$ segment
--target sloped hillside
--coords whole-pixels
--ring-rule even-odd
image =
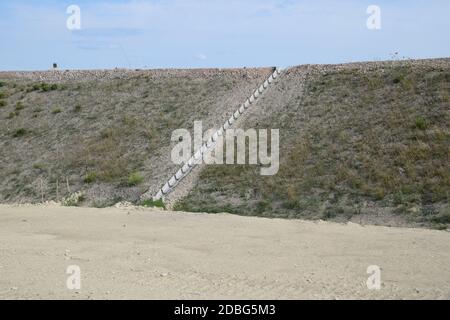
[[[171,138],[172,131],[179,128],[191,129],[195,120],[203,120],[205,126],[217,126],[270,74],[271,68],[264,69],[220,70],[175,70],[129,71],[125,70],[93,71],[0,72],[0,176],[0,202],[34,202],[58,200],[76,192],[83,192],[80,205],[103,206],[111,205],[119,201],[137,201],[142,193],[152,188],[157,189],[176,167],[170,162]]]
[[[177,203],[175,209],[189,211],[222,212],[270,217],[321,219],[375,223],[390,225],[424,225],[444,229],[450,221],[450,59],[383,62],[325,66],[303,66],[289,69],[258,103],[242,124],[244,128],[280,129],[280,170],[275,176],[260,176],[258,166],[240,165],[208,165],[202,171],[196,184],[189,194]]]
[[[251,165],[203,165],[165,200],[175,205],[175,209],[187,211],[223,212],[270,217],[322,219],[391,225],[429,226],[443,230],[450,222],[450,59],[361,63],[339,65],[308,65],[290,68],[236,124],[241,128],[280,129],[280,170],[275,176],[260,176],[260,167]],[[219,127],[271,72],[271,68],[264,69],[192,70],[144,70],[9,72],[0,72],[0,202],[14,203],[59,200],[77,192],[82,194],[75,204],[100,207],[112,205],[120,201],[138,202],[143,192],[153,193],[179,168],[170,161],[170,137],[173,130],[181,128],[192,129],[194,120],[202,120],[204,129]]]

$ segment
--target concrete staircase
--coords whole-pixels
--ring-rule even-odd
[[[261,86],[255,90],[255,91],[233,114],[223,125],[223,126],[212,135],[208,141],[204,143],[200,149],[196,151],[194,155],[163,185],[153,197],[154,201],[162,199],[175,189],[180,182],[195,168],[203,156],[210,152],[214,148],[219,137],[223,135],[227,129],[231,128],[234,122],[246,112],[246,110],[256,103],[258,99],[275,81],[280,76],[282,69],[277,68]],[[145,193],[142,197],[145,198]]]

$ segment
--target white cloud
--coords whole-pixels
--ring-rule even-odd
[[[195,55],[195,58],[199,60],[206,60],[207,58],[207,56],[206,55],[202,53],[199,53]]]

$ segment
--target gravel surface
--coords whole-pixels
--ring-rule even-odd
[[[322,222],[312,222],[244,217],[222,214],[217,215],[163,212],[126,206],[104,209],[59,207],[55,205],[39,206],[0,206],[0,299],[313,299],[450,299],[450,232],[415,229],[393,228]],[[73,265],[81,268],[81,290],[68,290],[66,268]],[[368,290],[366,283],[368,278],[367,267],[377,265],[381,270],[381,290]]]

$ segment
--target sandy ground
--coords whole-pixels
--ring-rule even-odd
[[[280,299],[417,298],[450,299],[450,233],[445,231],[362,226],[353,224],[341,225],[332,223],[261,219],[236,216],[162,212],[147,209],[125,208],[91,209],[50,206],[0,206],[0,299],[138,299]],[[369,265],[378,265],[381,269],[381,290],[369,290],[366,285],[367,269]],[[67,269],[72,264],[81,268],[81,289],[77,291],[66,289]]]

